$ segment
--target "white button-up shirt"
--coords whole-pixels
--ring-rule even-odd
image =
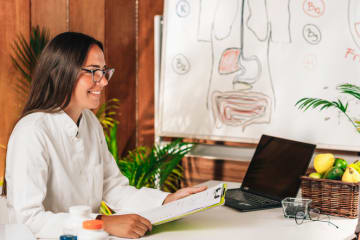
[[[128,179],[121,174],[112,156],[108,150],[101,125],[93,113],[89,110],[84,110],[78,127],[70,117],[63,111],[56,113],[48,113],[40,112],[27,115],[17,123],[11,135],[8,145],[6,161],[7,200],[8,204],[10,223],[24,223],[39,237],[45,238],[56,237],[62,233],[63,223],[69,218],[68,211],[69,207],[76,205],[89,205],[94,213],[98,212],[101,200],[105,201],[114,211],[139,212],[161,205],[168,194],[155,189],[143,188],[139,190],[128,185]]]

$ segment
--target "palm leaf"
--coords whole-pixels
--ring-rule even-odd
[[[181,186],[181,182],[183,175],[183,169],[181,165],[180,164],[175,168],[173,169],[164,182],[161,188],[162,190],[170,192],[174,192],[180,188]]]
[[[119,160],[119,165],[120,170],[129,180],[129,184],[137,188],[146,187],[156,188],[156,179],[158,179],[158,187],[165,191],[173,192],[180,188],[183,170],[181,163],[182,158],[192,149],[193,145],[194,144],[184,143],[179,139],[161,147],[156,145],[151,148],[145,147],[139,147],[134,150],[129,152],[127,156]]]
[[[357,131],[360,133],[360,121],[356,121],[355,119],[354,123]]]
[[[323,100],[325,99],[313,98],[303,98],[296,102],[295,106],[298,106],[299,109],[305,111],[309,109],[310,107],[314,109],[320,107],[320,110],[326,109],[332,107],[334,107],[345,113],[347,109],[348,103],[346,103],[345,107],[344,104],[338,98],[337,102],[333,101]]]
[[[50,38],[50,34],[45,27],[41,31],[39,26],[31,28],[29,41],[28,42],[23,34],[19,34],[11,46],[13,51],[12,55],[10,56],[16,70],[17,69],[22,76],[22,78],[18,78],[17,81],[18,84],[15,85],[17,89],[17,93],[22,96],[28,94],[32,80],[31,76],[36,65],[38,59],[43,49],[44,49]]]
[[[307,110],[311,107],[312,109],[320,108],[320,111],[324,109],[330,108],[332,107],[336,108],[342,112],[356,129],[360,134],[360,126],[358,122],[357,121],[353,121],[350,116],[346,113],[348,109],[348,103],[347,101],[345,105],[340,99],[337,99],[337,101],[329,101],[324,99],[314,98],[303,98],[296,102],[295,106],[298,106],[298,109],[306,111]],[[343,93],[349,94],[360,100],[360,87],[350,84],[345,84],[338,86],[338,88]]]
[[[119,158],[118,153],[117,136],[117,124],[115,123],[109,130],[109,134],[107,134],[107,142],[108,148],[110,152],[113,156],[116,162],[118,162]]]
[[[24,71],[22,72],[26,72],[30,73],[30,68],[32,59],[30,59],[27,53],[27,47],[23,47],[26,46],[26,41],[23,36],[18,36],[17,41],[16,43],[15,41],[12,47],[15,55],[13,58],[13,62],[15,60],[18,65],[17,67],[22,69]]]
[[[360,87],[350,84],[343,84],[337,87],[342,93],[349,94],[356,98],[360,100]]]
[[[183,143],[181,139],[178,139],[161,148],[159,147],[155,147],[155,153],[160,161],[162,161],[162,165],[160,169],[159,184],[162,190],[165,186],[172,188],[174,184],[177,184],[177,189],[180,187],[179,184],[180,181],[170,181],[171,176],[177,176],[177,179],[181,179],[182,174],[178,174],[174,173],[174,170],[177,169],[178,173],[182,172],[181,161],[186,154],[193,148],[194,144],[188,143]]]
[[[136,187],[136,188],[140,188],[144,186],[154,187],[154,180],[158,166],[153,157],[151,149],[147,147],[139,147],[134,150],[129,152],[127,156],[119,161],[119,166],[120,170],[129,180],[129,184]]]
[[[98,109],[95,115],[96,115],[100,122],[105,132],[109,131],[109,128],[111,128],[115,125],[113,124],[119,124],[119,120],[118,122],[113,116],[117,115],[115,114],[117,113],[112,110],[119,108],[119,100],[115,98],[112,98],[103,103]]]

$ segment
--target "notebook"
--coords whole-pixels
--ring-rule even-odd
[[[267,135],[262,135],[248,168],[242,184],[240,188],[228,190],[225,197],[225,205],[241,211],[249,211],[272,208],[281,207],[281,200],[287,197],[296,197],[298,191],[300,186],[300,176],[305,174],[311,160],[316,145]]]

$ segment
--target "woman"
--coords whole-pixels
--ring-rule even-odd
[[[115,71],[106,67],[102,43],[84,34],[71,32],[65,32],[55,37],[42,52],[35,70],[30,95],[23,111],[21,119],[17,123],[11,135],[8,145],[6,164],[7,195],[10,223],[24,223],[40,238],[56,237],[62,233],[62,227],[69,217],[67,213],[70,206],[77,205],[89,205],[94,213],[98,211],[101,200],[107,202],[110,207],[116,211],[139,212],[146,209],[153,208],[197,192],[203,191],[205,188],[184,188],[171,195],[154,189],[145,188],[138,190],[128,185],[128,181],[120,172],[107,148],[101,125],[95,116],[89,109],[94,109],[99,106],[101,93]],[[151,224],[147,219],[135,214],[124,214],[115,216],[100,216],[104,222],[104,228],[110,234],[122,237],[137,238],[143,236],[146,232],[151,230]]]

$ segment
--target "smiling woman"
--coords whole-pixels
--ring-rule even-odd
[[[106,67],[102,43],[91,37],[80,33],[65,32],[52,39],[42,53],[38,61],[34,74],[29,99],[25,106],[21,117],[14,128],[9,140],[6,161],[7,198],[8,202],[10,223],[25,223],[38,238],[56,238],[63,233],[63,225],[69,219],[68,209],[74,205],[89,205],[93,213],[97,213],[103,199],[114,211],[138,212],[164,204],[203,190],[203,188],[186,188],[170,194],[154,189],[145,188],[139,189],[129,186],[128,180],[120,172],[112,156],[108,150],[102,128],[98,120],[91,110],[99,106],[101,93],[115,71]],[[122,237],[134,238],[142,236],[152,228],[151,223],[146,219],[136,214],[125,214],[125,215],[97,217],[103,219],[105,230],[111,234]]]

